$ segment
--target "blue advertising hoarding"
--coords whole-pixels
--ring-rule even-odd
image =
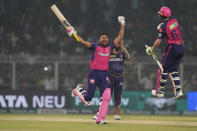
[[[197,111],[197,92],[188,92],[188,100],[187,98],[188,104],[188,111]]]

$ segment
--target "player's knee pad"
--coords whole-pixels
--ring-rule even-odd
[[[163,71],[159,69],[157,73],[158,73],[157,86],[155,87],[157,87],[156,90],[157,92],[158,90],[157,89],[161,89],[164,88],[167,82],[168,74],[165,70]]]
[[[175,87],[176,88],[180,88],[180,83],[181,85],[180,80],[180,78],[178,72],[176,71],[174,72],[169,73],[169,75],[171,79],[171,81]]]
[[[173,71],[175,72],[170,72],[169,74],[173,79],[174,80],[180,80],[180,79],[179,75],[177,71]]]
[[[165,80],[163,81],[166,82],[165,79],[166,81],[168,77],[168,73],[165,71],[162,72],[161,70],[161,80]]]
[[[110,88],[106,88],[104,92],[103,91],[102,100],[106,100],[110,101],[111,99],[111,89]]]

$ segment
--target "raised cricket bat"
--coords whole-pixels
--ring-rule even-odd
[[[55,4],[54,4],[50,7],[53,12],[57,17],[65,28],[68,29],[70,26],[71,28],[71,26],[69,22],[67,20],[63,15],[60,10],[59,10]],[[80,41],[78,37],[77,37],[75,33],[73,35],[78,42]]]
[[[153,59],[154,59],[161,70],[162,72],[163,70],[163,69],[162,65],[154,52],[152,54]],[[148,45],[145,45],[146,48],[148,48]]]

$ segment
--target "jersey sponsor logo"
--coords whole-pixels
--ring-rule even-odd
[[[109,61],[112,62],[122,62],[123,60],[123,58],[110,58]]]
[[[90,83],[93,83],[91,84],[95,83],[95,80],[94,79],[90,79]]]
[[[178,24],[179,23],[175,22],[174,23],[170,25],[170,30],[174,29]]]
[[[112,58],[116,57],[116,55],[110,55],[110,58]]]
[[[99,52],[98,51],[98,55],[105,56],[109,56],[111,54],[109,53],[105,53],[107,54]]]

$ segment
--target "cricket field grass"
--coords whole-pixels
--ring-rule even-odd
[[[114,120],[112,115],[107,116],[107,125],[98,125],[94,123],[96,122],[92,120],[92,115],[66,115],[62,114],[58,115],[51,115],[45,114],[41,115],[31,114],[0,114],[0,131],[197,131],[197,116],[167,116],[135,115],[122,115],[122,119],[120,120]]]

